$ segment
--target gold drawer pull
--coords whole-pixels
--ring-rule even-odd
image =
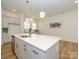
[[[34,50],[33,51],[32,49],[33,53],[38,54],[40,54]]]
[[[24,51],[28,51],[26,50],[28,49],[24,48],[23,47]]]
[[[28,45],[24,44],[25,47],[28,47],[26,46]]]

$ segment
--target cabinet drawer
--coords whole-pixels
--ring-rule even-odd
[[[43,56],[43,52],[38,49],[37,48],[30,45],[28,46],[29,48],[28,47],[29,51],[29,52],[31,56],[31,59],[44,59]]]
[[[31,45],[28,46],[28,47],[31,51],[33,54],[38,55],[39,55],[44,53],[46,53],[41,50]]]
[[[15,41],[15,43],[18,43],[19,45],[23,46],[24,41],[20,39],[16,38]]]

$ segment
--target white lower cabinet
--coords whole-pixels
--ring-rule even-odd
[[[24,52],[23,56],[23,59],[41,59],[41,56],[40,51],[39,51],[34,47],[24,42],[23,41],[23,45],[24,49],[23,47],[24,51],[23,54]]]
[[[23,58],[21,59],[31,59],[30,51],[27,44],[25,43],[23,43]]]
[[[23,49],[21,44],[17,38],[15,40],[15,53],[18,59],[22,59],[23,57]]]
[[[31,58],[32,59],[42,59],[42,55],[41,51],[36,48],[32,46],[29,46],[29,51]]]
[[[18,59],[31,59],[30,52],[29,48],[28,47],[27,43],[23,42],[25,41],[20,40],[17,38],[15,38],[15,53]]]
[[[57,49],[58,45],[59,44],[56,44],[50,49],[46,52],[43,51],[38,49],[39,48],[37,48],[33,46],[28,44],[28,43],[21,40],[17,38],[15,40],[15,53],[18,58],[19,59],[59,59],[58,53],[59,55],[58,51],[58,47]]]

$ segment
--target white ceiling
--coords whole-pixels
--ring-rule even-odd
[[[26,4],[26,0],[2,0],[2,3],[3,9],[10,11],[12,11],[12,9],[13,9],[17,10],[14,12],[18,13],[22,14],[20,13],[28,15],[28,17],[39,18],[40,18],[39,15],[39,13],[41,9],[41,0],[29,0],[29,4]],[[74,3],[75,0],[42,0],[44,1],[43,4],[44,11],[46,12],[46,17],[51,17],[60,13],[66,12],[69,11],[76,9],[77,9],[77,4]],[[27,11],[27,9],[28,9],[28,10]],[[27,12],[28,12],[28,13],[27,14]]]

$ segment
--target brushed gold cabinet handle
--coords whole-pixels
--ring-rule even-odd
[[[24,48],[23,47],[24,51],[28,51],[26,50],[28,49]]]
[[[33,52],[34,53],[38,55],[39,53],[34,50],[32,50]]]
[[[25,48],[26,47],[28,46],[24,44]]]

